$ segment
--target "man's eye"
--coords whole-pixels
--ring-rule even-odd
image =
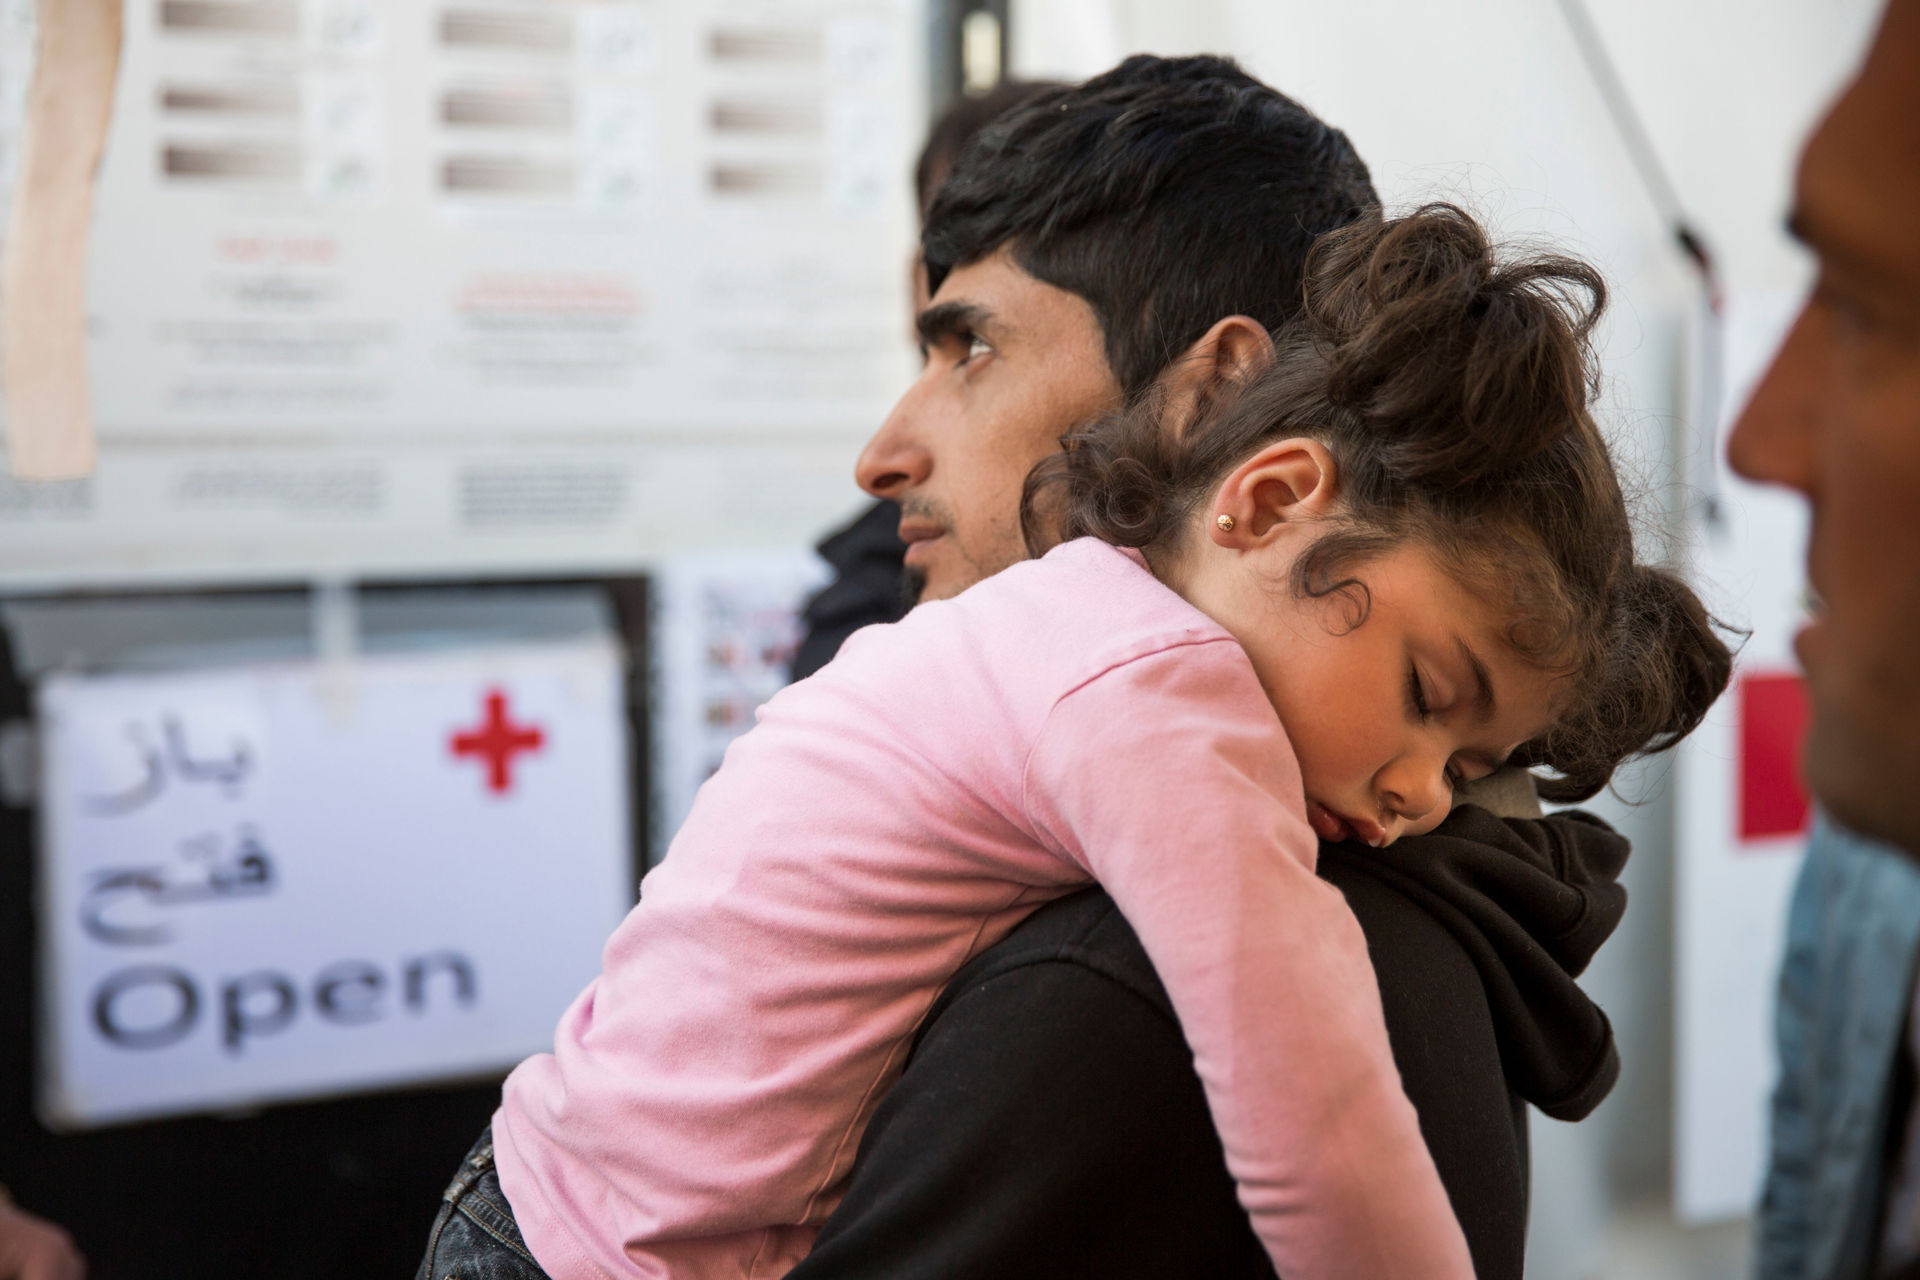
[[[977,335],[968,335],[965,354],[961,363],[965,363],[979,356],[990,353],[994,350],[984,339]]]

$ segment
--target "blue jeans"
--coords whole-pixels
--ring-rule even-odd
[[[443,1196],[443,1203],[434,1222],[426,1253],[414,1280],[551,1280],[527,1249],[508,1202],[501,1191],[495,1167],[490,1125],[470,1150]]]

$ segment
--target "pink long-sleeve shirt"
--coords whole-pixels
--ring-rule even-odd
[[[768,701],[755,728],[735,742],[604,953],[603,971],[561,1018],[554,1052],[527,1059],[509,1078],[493,1126],[499,1178],[532,1253],[555,1279],[778,1277],[800,1260],[841,1194],[862,1130],[901,1069],[914,1030],[954,972],[1046,901],[1097,880],[1132,924],[1177,1010],[1243,1203],[1280,1274],[1290,1279],[1472,1276],[1469,1254],[1397,1077],[1362,932],[1337,891],[1318,879],[1297,761],[1245,653],[1227,632],[1153,577],[1138,554],[1082,539],[851,639],[829,667]]]

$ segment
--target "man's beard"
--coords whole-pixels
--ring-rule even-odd
[[[903,566],[901,573],[899,611],[903,615],[919,603],[927,585],[927,579],[924,571],[916,568]]]

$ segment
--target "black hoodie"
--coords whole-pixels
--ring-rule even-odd
[[[834,570],[834,579],[806,602],[801,618],[807,630],[795,657],[791,674],[794,681],[808,677],[833,658],[841,644],[857,629],[873,623],[897,621],[905,612],[902,584],[905,545],[897,534],[901,508],[892,501],[878,500],[847,525],[829,535],[815,548]]]
[[[1220,1277],[1271,1280],[1273,1273],[1240,1206],[1173,1011],[1135,936],[1105,893],[1092,888],[1049,905],[961,971],[928,1014],[902,1076],[880,1107],[862,1142],[846,1197],[790,1280],[911,1280]],[[1560,1119],[1580,1119],[1602,1101],[1619,1072],[1610,1024],[1573,981],[1621,918],[1625,896],[1616,879],[1629,850],[1625,840],[1586,814],[1506,821],[1463,805],[1436,832],[1377,850],[1354,844],[1322,847],[1321,874],[1344,892],[1367,936],[1396,1062],[1483,1280],[1522,1276],[1527,1202],[1527,1102]]]

